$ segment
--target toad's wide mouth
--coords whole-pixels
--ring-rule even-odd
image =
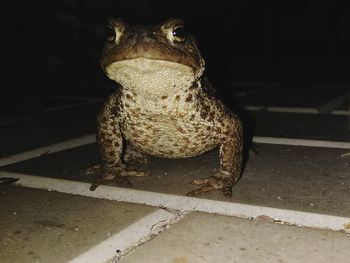
[[[148,58],[142,57],[137,57],[139,58],[120,60],[112,63],[106,66],[105,70],[107,75],[112,79],[115,79],[120,74],[125,74],[127,73],[133,75],[137,75],[152,74],[156,73],[160,74],[172,73],[176,75],[178,74],[185,75],[189,77],[195,77],[195,71],[192,67],[177,62],[159,59]]]
[[[190,87],[197,77],[193,69],[189,66],[174,62],[162,60],[157,60],[140,57],[135,59],[122,60],[112,63],[105,68],[105,70],[109,78],[117,82],[127,89],[141,91],[148,94],[168,94],[173,91]]]

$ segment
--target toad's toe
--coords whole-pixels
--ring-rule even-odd
[[[208,192],[214,190],[222,190],[223,193],[225,197],[231,197],[232,195],[232,188],[233,184],[232,181],[225,178],[220,178],[213,176],[208,178],[202,179],[197,179],[192,181],[191,183],[197,185],[202,186],[198,188],[193,190],[188,193],[187,192],[187,196],[192,196]]]

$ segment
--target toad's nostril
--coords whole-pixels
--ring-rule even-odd
[[[146,31],[142,31],[139,33],[139,37],[143,39],[142,40],[146,43],[149,43],[153,41],[154,41],[155,37],[154,38],[154,33],[152,32]]]
[[[144,42],[147,43],[149,43],[153,41],[153,38],[151,36],[147,35],[144,37]]]

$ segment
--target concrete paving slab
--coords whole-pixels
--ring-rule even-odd
[[[283,86],[269,90],[264,91],[266,92],[255,94],[242,98],[242,105],[259,106],[271,106],[282,107],[280,106],[289,107],[313,107],[318,108],[330,101],[341,96],[349,91],[349,87],[313,87],[309,86],[305,87],[298,85],[294,86],[292,84]]]
[[[272,222],[282,222],[291,225],[349,232],[350,226],[350,217],[345,217],[290,210],[274,208],[263,206],[258,206],[233,202],[222,201],[191,197],[170,194],[145,191],[113,186],[103,185],[99,186],[96,191],[89,191],[90,183],[81,182],[63,179],[52,178],[36,176],[27,174],[15,173],[0,171],[2,182],[5,177],[7,182],[12,180],[14,185],[38,189],[61,192],[64,193],[104,199],[137,204],[148,205],[160,208],[167,212],[164,219],[157,220],[155,224],[151,224],[151,230],[157,228],[153,225],[159,226],[160,221],[167,223],[167,216],[172,221],[171,217],[180,217],[188,212],[204,212],[236,217],[253,219],[263,217]],[[153,220],[160,217],[152,215]],[[142,227],[144,224],[139,223]]]
[[[320,140],[343,141],[350,142],[349,116],[322,114],[309,114],[287,113],[276,112],[256,111],[252,111],[255,121],[255,135],[258,136],[279,137],[290,138],[296,138]]]
[[[339,107],[337,108],[340,110],[344,110],[349,112],[350,115],[350,113],[350,94],[346,102]]]
[[[20,153],[4,157],[5,158],[0,158],[0,166],[3,166],[24,161],[40,157],[43,155],[51,154],[57,152],[74,148],[97,142],[96,141],[96,135],[94,134],[90,134],[69,140],[64,141],[44,146]]]
[[[344,233],[282,225],[223,216],[198,213],[192,213],[170,228],[125,256],[120,262],[125,263],[143,262],[148,263],[175,263],[218,262],[259,262],[263,263],[278,262],[298,263],[303,262],[317,263],[340,262],[349,262],[350,254],[350,235]]]
[[[325,214],[350,217],[350,178],[348,174],[350,159],[341,156],[346,150],[306,147],[259,144],[259,155],[251,154],[248,164],[240,181],[234,186],[232,198],[228,199],[224,198],[221,192],[212,192],[204,194],[198,197],[209,199],[271,207]],[[180,160],[175,160],[156,158],[152,158],[150,164],[139,168],[153,173],[148,177],[130,178],[134,189],[173,194],[182,196],[195,187],[190,184],[190,180],[211,176],[218,167],[219,160],[217,150],[198,157]],[[85,146],[57,153],[0,168],[1,170],[42,176],[89,182],[94,181],[94,176],[87,176],[81,173],[82,168],[86,166],[89,160],[98,159],[98,150],[95,144]],[[111,180],[110,185],[126,186]]]
[[[123,230],[144,217],[153,213],[156,209],[149,207],[138,205],[91,198],[27,188],[0,185],[0,257],[2,263],[23,262],[67,262],[71,260]],[[112,253],[116,253],[113,249]]]
[[[90,133],[94,133],[96,129],[96,120],[98,112],[101,106],[101,102],[96,104],[76,108],[44,113],[36,118],[20,123],[5,126],[0,128],[0,144],[1,146],[0,157],[11,155],[34,149],[40,147],[85,135]]]

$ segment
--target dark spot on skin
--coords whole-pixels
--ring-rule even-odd
[[[192,89],[198,88],[198,83],[196,82],[194,82],[192,86],[189,88]]]
[[[208,125],[206,129],[209,130],[212,128],[209,126]]]
[[[105,162],[110,166],[114,165],[115,161],[114,159],[109,159],[111,160],[104,160],[104,162]]]
[[[105,143],[111,145],[112,144],[112,140],[110,139],[104,139]]]
[[[208,113],[207,111],[203,110],[202,110],[200,114],[200,116],[204,119],[207,117]]]
[[[162,96],[162,97],[160,98],[164,100],[168,98],[168,96]]]
[[[190,118],[191,121],[195,119],[195,115],[193,113]]]
[[[121,145],[117,142],[115,142],[114,145],[115,147],[119,147]]]
[[[153,139],[154,135],[150,133],[147,133],[143,135],[145,137],[149,139]]]
[[[211,113],[210,111],[209,117],[209,121],[213,120],[215,115],[215,113],[213,110]]]
[[[190,151],[188,152],[194,152],[198,149],[197,148],[196,146],[192,147],[191,146],[188,150]]]
[[[126,103],[125,102],[125,107],[128,108],[130,107],[130,105]]]
[[[165,105],[163,105],[162,108],[165,109],[168,107]]]
[[[228,130],[227,129],[224,133],[225,135],[229,135],[230,131]]]
[[[133,99],[131,98],[133,97],[128,94],[126,94],[126,98],[130,100],[131,99]]]
[[[118,113],[118,108],[116,107],[111,107],[111,113],[115,115],[119,114]]]
[[[180,95],[177,95],[175,98],[176,101],[179,101],[180,99]]]
[[[192,101],[192,94],[190,94],[186,97],[185,101],[188,102]]]
[[[179,126],[177,130],[182,133],[185,133],[185,131],[180,127]]]

